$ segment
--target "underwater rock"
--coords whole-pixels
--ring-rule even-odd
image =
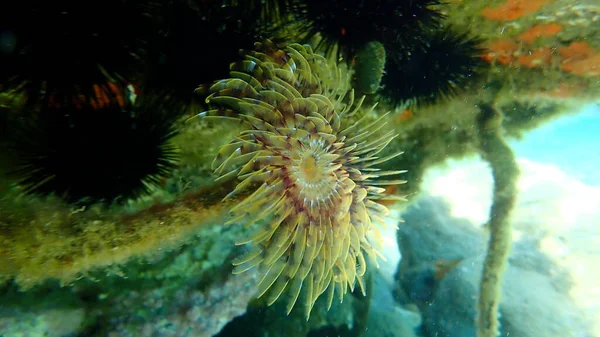
[[[189,233],[185,244],[177,249],[157,248],[155,256],[144,258],[135,258],[126,263],[88,272],[85,277],[71,283],[70,287],[62,287],[55,281],[23,291],[15,281],[0,288],[0,337],[14,336],[50,336],[54,337],[87,335],[116,337],[121,336],[213,336],[235,317],[245,313],[249,302],[255,295],[256,274],[251,272],[240,275],[231,275],[231,257],[239,253],[233,244],[234,239],[242,234],[240,226],[222,226],[219,219],[201,226],[195,234]]]
[[[282,336],[291,337],[309,337],[332,336],[357,337],[365,336],[366,327],[369,308],[372,302],[370,297],[374,294],[371,273],[367,273],[365,278],[367,290],[367,296],[357,293],[347,293],[341,303],[336,300],[336,305],[329,310],[326,298],[321,298],[316,301],[311,315],[308,320],[302,311],[294,310],[287,316],[285,312],[285,302],[276,302],[269,307],[265,300],[261,298],[250,303],[247,314],[235,319],[225,327],[216,337],[236,337],[242,335],[248,337]]]
[[[0,336],[7,337],[13,337],[22,336],[35,337],[39,336],[66,337],[75,336],[79,334],[85,318],[85,310],[80,308],[74,308],[72,309],[51,309],[43,311],[30,312],[18,310],[6,315],[0,310]]]
[[[374,337],[415,337],[419,336],[416,332],[421,328],[422,320],[420,313],[401,306],[395,302],[391,292],[392,290],[386,279],[380,273],[376,273],[373,290],[373,297],[371,303],[365,336]]]
[[[232,241],[241,234],[242,228],[238,226],[230,226],[212,225],[200,231],[185,245],[181,249],[166,253],[148,264],[143,261],[134,261],[123,268],[122,276],[102,279],[99,294],[100,300],[97,306],[107,307],[103,313],[107,319],[102,328],[110,337],[147,336],[157,337],[170,336],[185,336],[208,337],[215,335],[234,318],[245,313],[249,302],[256,296],[255,287],[257,280],[257,274],[252,272],[242,275],[231,275],[231,266],[228,262],[233,254],[239,253],[232,246]],[[80,287],[86,289],[92,285],[85,284]]]
[[[256,293],[254,286],[257,277],[256,273],[246,273],[242,275],[232,275],[225,283],[215,282],[202,291],[190,287],[177,290],[171,303],[163,302],[162,294],[159,290],[146,293],[142,291],[129,293],[130,298],[123,301],[137,302],[140,297],[144,297],[143,302],[147,309],[152,307],[157,314],[152,317],[141,320],[135,315],[119,317],[119,321],[109,333],[109,337],[130,336],[150,336],[154,337],[171,336],[183,336],[206,337],[214,336],[229,322],[236,317],[245,313],[248,303]]]
[[[79,336],[95,320],[90,318],[84,304],[71,289],[62,288],[58,289],[49,284],[34,291],[24,293],[19,291],[13,282],[8,282],[0,287],[0,336],[5,337],[66,337]]]
[[[398,275],[401,287],[408,300],[417,304],[423,313],[426,336],[468,337],[477,335],[474,321],[479,285],[485,252],[486,238],[485,232],[466,219],[451,217],[450,206],[442,199],[423,194],[403,215],[406,223],[402,225],[398,233],[399,244],[402,251],[403,259]],[[505,276],[500,306],[501,336],[535,337],[540,336],[584,336],[587,328],[581,318],[581,313],[569,297],[569,279],[565,272],[537,250],[537,242],[530,240],[520,240],[514,244]],[[441,274],[436,265],[442,261],[461,260],[457,265]]]

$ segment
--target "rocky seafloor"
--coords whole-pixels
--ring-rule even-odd
[[[478,33],[485,40],[487,71],[467,92],[434,105],[405,109],[382,102],[375,113],[392,112],[386,127],[399,132],[389,148],[406,151],[389,165],[408,170],[407,184],[392,192],[407,197],[408,202],[391,205],[393,211],[388,223],[399,227],[385,232],[383,255],[389,259],[368,275],[366,297],[357,292],[346,295],[342,304],[335,302],[329,311],[324,300],[318,300],[308,322],[300,309],[286,315],[284,305],[267,306],[256,294],[257,274],[250,272],[233,276],[231,262],[242,250],[234,244],[245,229],[237,225],[224,226],[227,211],[236,201],[221,201],[232,187],[215,184],[210,162],[220,147],[237,132],[237,127],[199,120],[185,125],[175,141],[180,150],[181,161],[173,174],[148,196],[124,205],[75,207],[55,197],[37,198],[22,197],[7,176],[11,158],[0,152],[0,337],[153,336],[277,336],[476,337],[477,301],[487,243],[493,180],[488,165],[482,160],[453,161],[477,155],[480,145],[476,122],[483,101],[492,104],[502,116],[502,134],[517,138],[561,116],[576,114],[583,105],[599,101],[600,33],[600,7],[593,1],[506,1],[485,2],[449,1],[442,10],[449,25]],[[513,243],[500,295],[500,336],[537,337],[569,336],[578,337],[600,336],[598,304],[600,300],[595,267],[600,264],[598,249],[600,190],[583,184],[566,172],[519,158],[518,196],[509,221],[513,229]],[[0,101],[3,122],[15,97],[1,92]]]

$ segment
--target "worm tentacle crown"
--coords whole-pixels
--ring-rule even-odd
[[[285,293],[288,297],[287,314],[291,311],[303,291],[305,313],[308,318],[316,300],[326,294],[329,309],[335,296],[341,301],[349,288],[352,292],[357,284],[364,294],[367,257],[376,264],[379,253],[372,243],[377,240],[378,228],[372,224],[388,214],[388,209],[375,200],[395,197],[385,195],[382,186],[400,184],[402,180],[385,180],[380,177],[396,175],[405,171],[380,171],[376,166],[402,153],[379,157],[380,153],[395,135],[393,131],[374,136],[385,124],[384,116],[377,119],[367,118],[375,106],[358,114],[365,97],[355,101],[353,91],[348,88],[348,79],[340,69],[306,45],[292,44],[282,51],[268,41],[256,44],[256,51],[249,53],[244,60],[231,65],[231,78],[215,82],[206,101],[214,109],[203,112],[202,116],[226,116],[242,120],[248,127],[221,149],[213,162],[213,168],[220,180],[238,179],[239,183],[227,197],[244,196],[230,211],[232,218],[228,223],[246,223],[249,234],[235,244],[249,246],[248,251],[233,261],[235,274],[255,267],[260,268],[258,296],[265,296],[269,306]],[[374,232],[375,240],[367,235]]]

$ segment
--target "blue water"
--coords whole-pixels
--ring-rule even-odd
[[[591,104],[582,109],[579,113],[561,117],[530,132],[522,140],[513,140],[509,142],[516,153],[517,157],[524,158],[540,163],[551,164],[557,166],[570,175],[588,185],[600,186],[600,104]]]

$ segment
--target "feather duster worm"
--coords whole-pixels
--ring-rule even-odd
[[[372,231],[379,232],[372,224],[388,214],[388,209],[374,200],[396,197],[384,195],[384,186],[405,183],[401,180],[379,178],[396,175],[405,171],[381,171],[375,166],[401,154],[379,155],[395,136],[393,131],[372,137],[385,123],[384,118],[367,118],[375,106],[365,111],[359,110],[364,97],[355,103],[353,91],[348,89],[348,79],[335,64],[329,64],[323,56],[313,53],[311,46],[292,44],[283,51],[269,41],[256,44],[256,50],[231,67],[231,78],[218,81],[211,87],[207,102],[213,109],[200,114],[204,116],[234,117],[249,126],[221,150],[212,165],[220,181],[236,178],[241,181],[226,198],[247,195],[229,211],[233,218],[228,223],[245,223],[251,235],[238,241],[239,245],[248,244],[249,250],[234,261],[234,273],[241,273],[257,266],[262,271],[258,285],[258,297],[265,296],[270,306],[285,292],[289,297],[286,310],[289,315],[303,289],[307,320],[317,298],[326,294],[329,308],[336,294],[341,302],[349,288],[352,292],[356,285],[365,293],[364,277],[368,258],[377,263],[378,252],[366,235]]]

